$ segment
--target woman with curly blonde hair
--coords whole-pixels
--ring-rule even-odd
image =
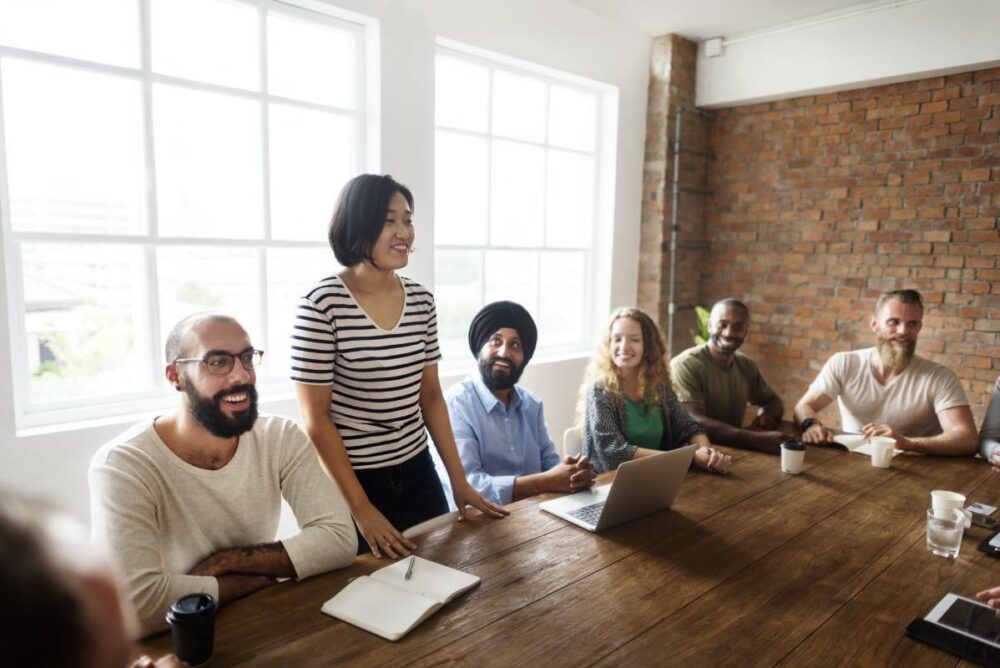
[[[612,313],[605,333],[595,355],[589,363],[580,395],[579,411],[583,426],[583,454],[591,458],[598,472],[614,470],[623,462],[691,444],[700,446],[694,456],[695,464],[709,471],[725,474],[731,464],[731,457],[710,447],[707,435],[681,406],[672,388],[663,337],[654,321],[640,309],[620,308]]]

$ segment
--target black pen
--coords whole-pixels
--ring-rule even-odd
[[[415,556],[411,556],[410,562],[408,566],[404,576],[404,580],[409,580],[411,577],[415,561]]]

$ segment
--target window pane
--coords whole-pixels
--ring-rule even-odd
[[[287,380],[290,372],[290,339],[295,309],[300,300],[320,279],[337,273],[342,269],[336,262],[330,249],[294,249],[267,249],[268,336],[265,360],[268,378]]]
[[[0,44],[8,46],[128,67],[139,67],[139,33],[138,0],[86,0],[0,0]]]
[[[161,344],[175,324],[188,315],[204,311],[223,312],[236,318],[250,335],[252,343],[263,339],[260,316],[261,305],[257,251],[250,249],[238,249],[221,246],[204,247],[198,246],[176,246],[157,248],[157,264],[160,305]]]
[[[458,251],[438,250],[435,254],[435,298],[438,320],[439,343],[445,356],[460,355],[468,350],[467,337],[468,329],[473,317],[484,304],[483,295],[482,253],[478,251]]]
[[[485,291],[484,304],[499,300],[510,300],[521,304],[532,314],[537,314],[538,280],[538,253],[534,251],[487,251],[485,259]]]
[[[543,252],[541,254],[540,278],[541,290],[538,328],[541,343],[545,345],[580,342],[584,339],[583,328],[585,306],[583,296],[587,291],[585,254],[581,252]]]
[[[338,115],[274,104],[270,108],[270,168],[272,235],[276,238],[326,242],[327,230],[337,197],[343,185],[356,171],[354,153],[354,120]]]
[[[489,152],[488,139],[438,130],[436,134],[435,159],[435,243],[441,245],[480,245],[486,243],[487,217],[489,197]]]
[[[436,125],[486,133],[489,129],[489,105],[490,97],[488,68],[466,60],[439,55],[436,59],[436,78],[435,82],[436,102]]]
[[[357,70],[355,37],[352,32],[271,12],[268,16],[268,85],[270,93],[277,95],[345,108],[355,108],[355,74]]]
[[[64,232],[133,233],[142,230],[144,209],[143,164],[140,87],[136,81],[4,58],[2,64],[5,134],[12,227],[17,230]]]
[[[550,149],[548,156],[547,172],[546,223],[546,245],[550,247],[575,248],[588,248],[592,245],[594,213],[596,199],[594,171],[594,159],[586,155]]]
[[[492,147],[490,243],[494,245],[511,246],[537,246],[543,243],[543,221],[545,186],[545,156],[543,148],[496,139]]]
[[[546,137],[546,84],[536,79],[495,70],[493,77],[493,133],[499,135],[530,141],[543,142]]]
[[[596,147],[597,123],[597,98],[595,94],[560,86],[552,86],[550,90],[549,105],[549,143],[562,147],[592,152]]]
[[[151,0],[151,22],[152,68],[159,73],[206,82],[254,90],[259,89],[258,17],[256,8],[248,4],[219,0]]]
[[[141,352],[148,336],[142,324],[146,322],[142,254],[140,247],[88,243],[85,253],[75,244],[26,243],[21,248],[25,305],[26,336],[29,377],[29,403],[34,406],[57,400],[130,393],[147,388],[146,363]]]
[[[160,233],[169,236],[258,238],[262,235],[262,171],[260,106],[252,101],[158,84],[154,89],[154,132]]]

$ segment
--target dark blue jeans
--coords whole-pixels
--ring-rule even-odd
[[[448,505],[428,447],[419,454],[401,464],[375,469],[356,469],[355,473],[369,500],[397,530],[402,531],[426,520],[448,512]],[[370,552],[370,548],[359,530],[358,535],[358,554]]]

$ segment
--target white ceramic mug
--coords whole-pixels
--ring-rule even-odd
[[[931,492],[932,502],[932,508],[935,514],[942,518],[947,518],[951,515],[950,510],[958,510],[962,512],[965,518],[965,528],[971,527],[972,512],[965,509],[965,505],[966,497],[959,493],[943,490],[935,490]]]
[[[885,469],[890,468],[892,461],[896,441],[892,438],[884,436],[874,436],[869,439],[871,454],[871,462],[874,467]]]

